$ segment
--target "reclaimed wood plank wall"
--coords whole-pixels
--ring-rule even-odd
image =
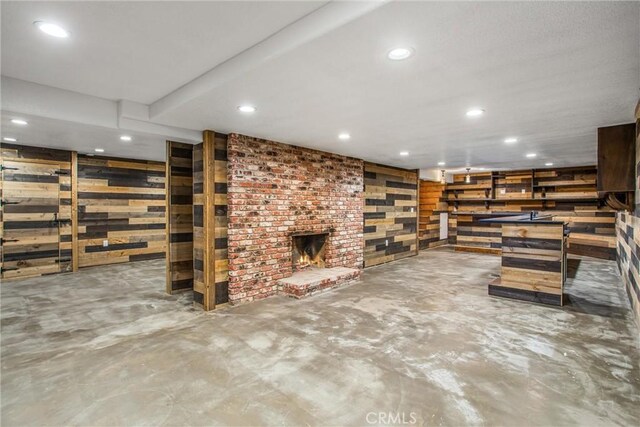
[[[629,301],[638,327],[640,327],[640,264],[638,260],[640,259],[640,217],[627,212],[621,212],[617,214],[616,228],[617,236],[617,262]]]
[[[640,185],[638,185],[640,174],[640,100],[636,107],[635,113],[636,119],[636,173],[635,212],[617,212],[616,220],[617,261],[622,279],[637,324],[640,329],[640,209]]]
[[[166,184],[168,196],[166,200],[167,234],[167,252],[166,256],[167,282],[166,290],[169,294],[183,290],[193,290],[193,284],[194,269],[193,260],[193,145],[189,144],[167,141]]]
[[[166,249],[165,220],[165,163],[103,157],[93,157],[81,155],[78,159],[78,220],[79,266],[83,267],[153,259],[164,258]],[[109,245],[102,245],[106,241]]]
[[[533,194],[533,185],[532,187],[533,175],[532,170],[527,170],[523,171],[510,171],[507,173],[499,175],[495,178],[495,199],[504,200],[523,198],[531,198]],[[456,179],[460,179],[459,175]]]
[[[194,146],[193,157],[193,202],[194,216],[193,229],[194,237],[193,248],[194,270],[194,301],[206,310],[211,310],[217,305],[227,303],[228,299],[227,202],[227,135],[206,130],[203,135],[203,143]]]
[[[500,254],[502,246],[501,239],[501,231],[502,225],[498,223],[486,223],[480,221],[493,217],[490,213],[484,214],[465,215],[460,213],[453,216],[452,224],[455,230],[455,241],[456,249],[464,249],[470,251],[475,251],[489,253]]]
[[[448,207],[446,202],[442,201],[443,193],[445,186],[439,182],[424,180],[420,180],[419,193],[419,249],[425,249],[440,246],[448,243],[447,239],[440,239],[440,214],[448,212]]]
[[[364,266],[368,267],[399,259],[417,254],[418,248],[417,241],[418,211],[418,173],[414,170],[408,170],[365,162],[364,169],[364,192],[365,196],[364,219],[364,237],[365,241],[364,258]]]
[[[71,187],[72,155],[67,151],[41,148],[2,143],[0,148],[0,162],[3,166],[0,195],[3,204],[1,220],[2,224],[0,237],[5,238],[0,255],[3,279],[18,277],[30,277],[69,271],[73,270],[72,259],[72,191]]]
[[[476,222],[472,223],[471,217],[462,215],[466,212],[517,212],[538,211],[553,215],[553,219],[567,221],[571,232],[568,242],[568,253],[584,255],[611,260],[615,259],[615,211],[605,205],[597,198],[596,185],[596,169],[593,165],[584,167],[541,169],[533,171],[512,171],[486,172],[471,174],[471,184],[464,183],[465,174],[454,174],[454,182],[446,186],[445,199],[449,204],[449,211],[458,215],[451,215],[449,234],[451,242],[459,247],[498,253],[500,251],[499,232],[490,225]]]

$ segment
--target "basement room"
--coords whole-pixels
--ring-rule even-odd
[[[472,2],[357,1],[1,1],[0,168],[0,425],[14,426],[640,426],[640,2]]]

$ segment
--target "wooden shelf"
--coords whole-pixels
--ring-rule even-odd
[[[491,189],[491,185],[478,184],[471,183],[469,184],[449,184],[447,187],[447,191],[454,191],[475,190],[489,190]]]
[[[595,186],[595,182],[571,182],[555,183],[550,182],[548,183],[542,183],[534,184],[533,187],[536,188],[561,187],[576,187],[591,186]]]
[[[584,197],[573,197],[561,198],[557,197],[553,198],[521,198],[499,199],[444,199],[448,202],[503,202],[526,201],[572,201],[599,200],[599,197],[586,196]]]

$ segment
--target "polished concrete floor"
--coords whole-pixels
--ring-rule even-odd
[[[204,313],[192,308],[189,295],[171,296],[164,295],[164,265],[156,261],[84,270],[77,273],[2,283],[2,335],[1,422],[2,426],[57,425],[268,425],[277,426],[324,425],[432,425],[640,425],[640,378],[638,330],[633,322],[614,262],[582,259],[571,263],[576,277],[569,288],[572,304],[562,309],[488,297],[486,285],[499,270],[499,258],[487,255],[456,253],[443,249],[424,252],[417,257],[366,270],[361,282],[302,300],[275,297],[256,303]]]

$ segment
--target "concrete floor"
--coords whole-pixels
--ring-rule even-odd
[[[423,252],[417,257],[366,270],[360,283],[301,300],[279,297],[207,314],[191,308],[189,295],[171,296],[164,295],[164,265],[158,261],[89,269],[77,273],[2,283],[2,344],[1,420],[3,426],[50,425],[335,425],[400,424],[401,419],[421,425],[640,425],[640,378],[638,330],[633,323],[614,262],[582,259],[570,292],[573,304],[562,309],[488,297],[486,285],[499,270],[499,258],[487,255],[455,253],[442,249]]]

